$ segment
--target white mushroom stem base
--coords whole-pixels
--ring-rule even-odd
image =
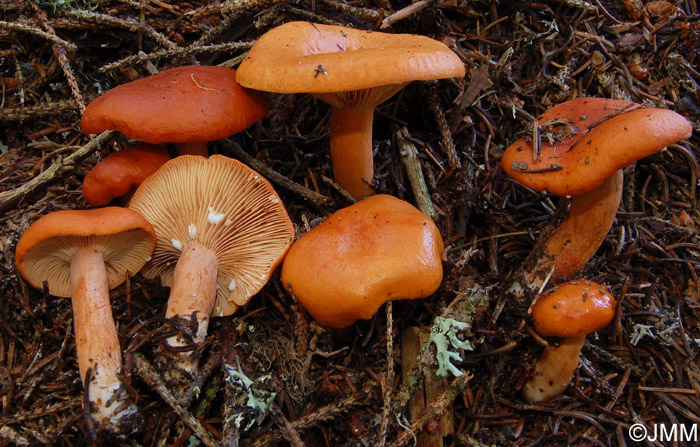
[[[374,190],[368,184],[374,178],[373,159],[372,129],[374,106],[357,108],[345,108],[333,107],[330,128],[330,140],[332,164],[335,180],[352,195],[355,199],[360,200],[366,196],[374,194]]]
[[[72,258],[70,269],[73,313],[77,355],[81,379],[83,384],[89,369],[91,377],[87,390],[90,407],[84,411],[90,411],[94,420],[102,427],[109,429],[116,429],[137,413],[137,408],[129,403],[118,376],[122,364],[121,350],[109,300],[108,280],[102,253],[90,248],[81,248]]]
[[[562,394],[568,386],[577,368],[580,352],[585,340],[585,335],[581,336],[564,338],[559,346],[548,345],[537,361],[531,380],[523,387],[523,395],[526,400],[533,403],[551,400]]]
[[[566,217],[548,238],[544,238],[534,248],[516,275],[515,280],[509,291],[517,297],[523,297],[528,292],[536,293],[547,279],[551,280],[570,277],[583,267],[595,253],[607,235],[614,220],[621,199],[623,183],[623,173],[620,169],[616,174],[611,177],[595,190],[574,197]]]
[[[189,320],[195,313],[198,326],[193,342],[200,344],[206,339],[210,314],[216,301],[217,260],[215,253],[200,243],[193,240],[185,246],[174,270],[172,284],[166,312],[166,318],[180,317]],[[197,370],[198,358],[191,351],[178,354],[178,366],[192,375]],[[166,341],[170,346],[177,347],[188,345],[189,341],[180,336],[169,337]]]

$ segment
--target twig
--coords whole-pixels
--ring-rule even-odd
[[[207,447],[218,447],[218,443],[213,437],[210,432],[206,430],[194,416],[184,408],[178,404],[175,398],[170,392],[151,365],[146,361],[140,353],[135,353],[133,359],[136,371],[143,380],[160,395],[160,396],[175,412],[182,420]]]
[[[386,441],[391,403],[392,385],[394,381],[393,343],[393,306],[391,301],[388,301],[385,306],[387,322],[386,337],[386,374],[382,383],[384,403],[382,412],[381,427],[379,432],[380,442],[380,447],[386,446]]]
[[[65,46],[59,45],[54,42],[52,48],[53,52],[66,77],[69,86],[72,94],[81,113],[85,110],[85,103],[80,88],[71,68],[70,63],[67,58]],[[34,2],[30,2],[39,21],[47,33],[57,38],[55,31],[50,24],[45,12]]]
[[[300,185],[286,177],[264,164],[245,152],[242,148],[232,141],[224,139],[222,143],[225,149],[230,150],[239,159],[252,168],[279,185],[296,193],[319,206],[333,206],[333,201],[329,198],[324,196]]]
[[[435,0],[419,0],[409,5],[394,13],[387,17],[381,22],[380,29],[385,29],[391,26],[395,23],[417,13],[422,10],[429,6],[430,4],[435,2]]]
[[[48,168],[40,174],[18,187],[11,190],[5,191],[0,193],[0,213],[3,213],[15,205],[24,197],[29,194],[53,181],[57,180],[65,171],[75,169],[75,164],[91,153],[97,150],[116,133],[113,131],[105,131],[74,152],[66,158],[61,157]]]
[[[321,179],[327,184],[340,193],[346,199],[351,203],[355,203],[357,200],[344,188],[339,184],[332,179],[324,175],[321,175]]]
[[[277,404],[273,404],[271,408],[274,417],[278,425],[283,431],[285,438],[289,441],[292,446],[297,447],[304,447],[305,445],[298,432],[294,428],[288,419],[284,415]]]
[[[37,36],[60,46],[71,52],[77,52],[77,46],[49,33],[25,24],[13,22],[0,21],[0,28],[4,28],[13,31],[18,31],[28,33]]]
[[[404,165],[419,209],[425,214],[433,220],[437,217],[437,213],[434,207],[423,175],[421,163],[417,156],[418,152],[416,146],[410,141],[410,135],[404,126],[395,133],[402,161]]]
[[[0,123],[4,124],[19,121],[42,119],[48,117],[53,117],[66,114],[70,112],[74,112],[78,113],[80,109],[76,101],[72,99],[58,101],[54,103],[19,108],[11,107],[0,108]]]

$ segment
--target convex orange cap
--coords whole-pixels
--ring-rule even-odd
[[[606,288],[592,281],[582,280],[564,282],[550,293],[540,296],[532,310],[532,318],[536,331],[542,336],[565,337],[575,337],[585,335],[607,326],[613,319],[615,312],[616,302],[614,298]]]
[[[167,150],[162,146],[146,144],[138,144],[123,150],[112,153],[90,170],[84,179],[82,187],[83,196],[88,203],[94,206],[104,206],[115,198],[127,196],[131,193],[150,175],[171,158]]]
[[[116,130],[133,139],[155,144],[204,142],[225,138],[243,130],[264,117],[267,112],[266,100],[261,93],[242,88],[235,80],[236,74],[234,69],[215,66],[184,66],[171,69],[115,87],[91,102],[84,111],[81,121],[82,130],[87,133],[99,133],[106,130]]]
[[[502,169],[511,177],[530,188],[540,191],[547,191],[562,196],[573,196],[595,189],[618,170],[675,142],[688,137],[692,131],[692,126],[684,117],[671,110],[652,108],[640,108],[635,104],[624,101],[582,97],[552,107],[533,123],[542,129],[538,132],[543,135],[536,159],[533,161],[533,142],[531,137],[520,139],[507,148],[502,158]],[[551,144],[546,137],[545,132],[555,140]]]
[[[284,286],[319,323],[332,328],[347,327],[359,319],[369,319],[383,303],[389,300],[421,298],[431,295],[440,285],[442,278],[441,256],[444,246],[439,231],[432,221],[409,203],[388,195],[376,195],[336,212],[293,244],[283,264],[281,278]]]

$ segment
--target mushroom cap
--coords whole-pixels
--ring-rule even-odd
[[[562,283],[554,290],[545,295],[539,297],[532,310],[532,318],[536,331],[542,336],[565,337],[575,337],[585,335],[607,326],[613,319],[615,312],[616,302],[614,298],[605,287],[592,281],[581,280]]]
[[[138,144],[123,150],[112,153],[90,170],[84,179],[82,186],[83,196],[88,203],[94,206],[104,206],[117,197],[126,196],[141,184],[143,180],[155,172],[161,166],[171,158],[165,147],[147,144]]]
[[[176,143],[203,142],[224,138],[243,130],[264,117],[267,112],[266,100],[261,93],[244,89],[235,81],[235,69],[215,66],[184,66],[162,71],[153,75],[117,86],[94,100],[86,107],[81,120],[81,127],[85,133],[99,133],[106,130],[116,130],[133,139],[155,144],[171,142]]]
[[[284,286],[319,323],[332,328],[347,327],[359,319],[369,319],[387,300],[421,298],[432,294],[440,285],[442,278],[441,255],[444,247],[439,231],[431,220],[409,203],[388,195],[375,195],[336,212],[319,225],[305,234],[293,244],[283,264],[281,278]]]
[[[218,269],[216,303],[212,311],[213,316],[231,315],[266,284],[272,272],[282,260],[294,238],[294,228],[280,199],[270,183],[256,172],[237,160],[218,155],[208,158],[185,155],[171,160],[143,182],[132,198],[129,207],[143,214],[155,227],[157,242],[152,258],[144,267],[142,274],[149,278],[160,277],[162,284],[169,287],[172,283],[174,269],[182,250],[190,240],[195,240],[216,253]]]
[[[345,27],[304,22],[289,22],[267,32],[259,38],[239,66],[236,77],[241,85],[259,90],[282,93],[302,93],[323,94],[361,90],[388,85],[390,92],[366,101],[367,104],[378,104],[397,91],[406,83],[411,81],[461,77],[465,76],[465,68],[458,56],[442,43],[424,36],[404,34],[393,34],[352,29]],[[366,102],[361,98],[350,98],[355,102]],[[321,98],[334,105],[329,99]]]
[[[135,211],[119,207],[107,207],[91,210],[62,210],[45,215],[32,224],[22,235],[16,247],[16,265],[22,276],[36,288],[42,288],[44,281],[48,281],[49,291],[54,296],[71,297],[70,271],[71,261],[76,251],[82,248],[91,248],[102,252],[108,277],[108,285],[110,289],[122,283],[127,278],[127,272],[132,275],[138,272],[151,255],[155,246],[155,233],[152,225],[142,216]]]
[[[623,101],[598,98],[579,98],[552,107],[534,122],[555,134],[557,141],[552,145],[543,137],[536,161],[533,164],[533,145],[531,139],[522,138],[507,148],[501,160],[503,169],[510,177],[535,190],[546,191],[562,196],[574,196],[595,189],[618,170],[675,142],[690,136],[693,127],[684,117],[670,110],[654,108],[639,108],[636,104]],[[604,119],[626,107],[626,111]],[[554,124],[546,125],[556,119]]]

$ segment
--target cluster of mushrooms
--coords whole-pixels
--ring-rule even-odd
[[[373,108],[412,81],[463,77],[466,71],[460,59],[442,43],[423,36],[390,34],[293,21],[263,34],[237,69],[208,66],[177,67],[113,88],[87,106],[80,125],[87,134],[115,130],[140,143],[107,157],[85,176],[82,194],[95,209],[58,211],[44,216],[28,228],[16,245],[17,268],[29,283],[56,296],[72,298],[77,356],[85,393],[86,412],[100,428],[119,432],[139,418],[138,409],[130,402],[120,379],[121,351],[109,300],[109,290],[138,272],[171,288],[165,318],[196,322],[196,333],[180,333],[165,341],[175,349],[200,345],[205,339],[210,317],[232,315],[264,286],[280,263],[282,285],[322,326],[341,329],[372,316],[387,300],[429,297],[442,282],[443,239],[433,221],[410,204],[389,195],[373,194],[372,131]],[[531,188],[574,198],[566,219],[528,258],[509,291],[517,299],[531,298],[546,284],[573,276],[595,252],[611,225],[620,200],[623,167],[691,134],[691,124],[674,112],[615,100],[580,98],[552,108],[532,125],[550,138],[519,140],[502,156],[503,170],[517,181]],[[263,92],[309,93],[333,106],[329,133],[334,179],[359,202],[340,210],[295,241],[295,229],[278,194],[265,178],[239,161],[219,155],[207,156],[207,142],[229,137],[265,117],[268,110]],[[544,337],[563,337],[563,343],[549,345],[524,390],[527,400],[551,399],[564,391],[574,371],[585,334],[606,326],[615,314],[615,300],[604,287],[587,281],[573,281],[538,299],[532,308],[533,327]],[[180,349],[175,369],[189,376],[197,372],[198,350]],[[172,159],[164,144],[173,143],[180,155]],[[554,384],[552,370],[564,371]],[[118,200],[127,206],[102,207]],[[601,225],[593,235],[590,222]]]

